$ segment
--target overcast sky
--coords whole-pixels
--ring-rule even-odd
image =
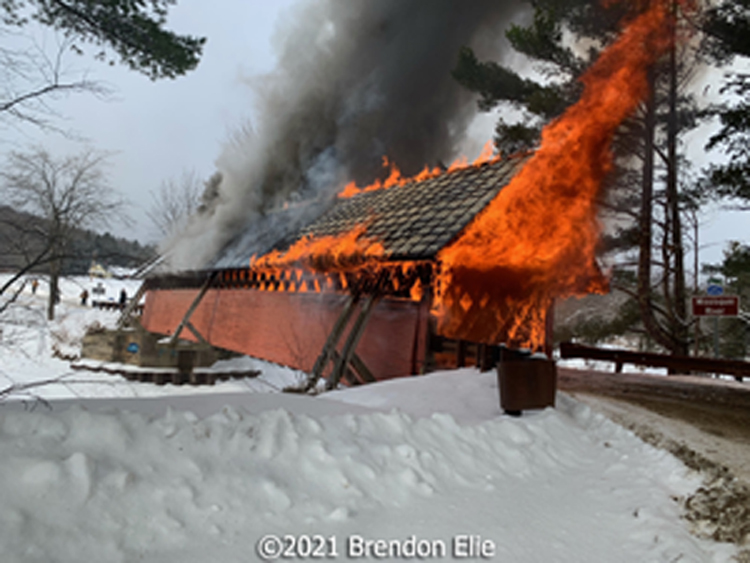
[[[253,97],[246,80],[273,70],[275,63],[273,44],[274,30],[296,0],[223,0],[219,3],[200,0],[180,0],[169,14],[169,28],[179,32],[208,37],[201,63],[196,70],[181,78],[154,82],[122,66],[108,67],[87,57],[70,57],[76,68],[88,69],[90,78],[107,83],[114,91],[111,100],[103,101],[84,93],[54,102],[53,108],[66,118],[59,124],[86,138],[90,147],[113,152],[109,174],[113,186],[132,202],[129,213],[135,222],[130,228],[115,224],[110,227],[114,234],[153,243],[159,236],[144,212],[150,207],[151,193],[166,179],[179,177],[183,171],[193,170],[202,178],[208,178],[215,170],[214,164],[229,133],[254,116]],[[750,241],[750,214],[721,212],[707,215],[701,233],[701,262],[718,261],[728,240]],[[85,144],[31,128],[19,131],[5,130],[1,151],[41,143],[56,155],[79,152]],[[485,116],[471,129],[477,145],[492,137],[492,119]],[[696,160],[706,159],[699,142],[690,150]]]
[[[89,78],[105,83],[114,90],[113,95],[105,101],[88,94],[78,94],[50,103],[64,118],[55,123],[86,138],[86,144],[28,127],[12,132],[13,143],[5,142],[3,149],[18,148],[28,144],[42,144],[54,154],[68,154],[78,152],[86,146],[114,152],[109,170],[112,185],[132,202],[130,214],[135,221],[135,228],[112,224],[113,233],[152,242],[157,239],[157,233],[144,213],[150,206],[150,193],[166,178],[179,177],[184,170],[193,170],[202,178],[208,178],[214,171],[214,163],[229,132],[253,116],[252,92],[244,81],[249,77],[269,72],[274,68],[275,58],[271,43],[276,22],[293,2],[289,0],[223,0],[217,3],[200,0],[182,0],[170,10],[168,27],[178,32],[208,37],[201,61],[197,69],[175,80],[153,81],[122,66],[109,67],[88,57],[69,56],[69,63],[77,69],[89,70]],[[51,44],[55,37],[45,32],[45,39]]]

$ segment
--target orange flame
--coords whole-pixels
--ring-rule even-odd
[[[415,283],[411,286],[410,291],[410,297],[412,301],[419,302],[421,301],[424,294],[424,290],[421,282],[418,278]]]
[[[359,225],[353,229],[338,236],[311,237],[307,236],[301,238],[285,251],[274,250],[258,259],[251,260],[250,267],[258,271],[262,270],[295,267],[302,265],[318,272],[337,271],[355,267],[365,260],[380,257],[386,253],[382,243],[364,236],[366,225]],[[283,276],[291,277],[291,270],[285,270]]]
[[[611,143],[617,128],[648,94],[647,70],[669,46],[668,34],[663,33],[669,17],[663,5],[656,3],[650,10],[633,20],[583,77],[584,91],[580,100],[563,115],[543,130],[541,146],[516,177],[500,193],[453,244],[439,253],[440,270],[439,289],[435,304],[441,335],[475,341],[497,342],[507,337],[510,342],[536,347],[544,343],[544,318],[554,298],[589,292],[604,292],[607,284],[596,263],[595,246],[600,231],[596,203],[605,177],[612,165]]]
[[[390,171],[385,181],[378,180],[362,188],[358,187],[354,181],[348,183],[338,195],[339,198],[350,198],[360,193],[397,186],[401,186],[413,182],[419,182],[448,173],[467,168],[499,161],[500,156],[494,155],[494,144],[489,140],[484,146],[479,156],[470,165],[466,156],[459,156],[446,170],[436,167],[431,169],[427,166],[416,175],[409,177],[404,177],[397,166],[387,157],[383,156],[383,167]]]
[[[499,160],[499,156],[494,156],[494,145],[491,140],[486,142],[480,154],[474,161],[471,166],[479,166],[486,163],[493,162]]]

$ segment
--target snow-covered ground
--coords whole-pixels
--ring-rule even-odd
[[[648,446],[631,433],[565,395],[558,395],[558,407],[512,419],[501,414],[495,376],[466,369],[406,378],[310,397],[273,392],[302,376],[294,371],[245,358],[240,361],[263,370],[259,378],[224,382],[200,388],[128,382],[114,375],[72,373],[67,362],[51,357],[54,342],[73,348],[87,322],[113,323],[117,316],[82,308],[64,297],[58,321],[47,325],[40,296],[24,295],[18,305],[1,319],[0,388],[13,390],[0,407],[0,562],[246,562],[266,559],[401,560],[482,560],[502,562],[697,562],[730,560],[736,548],[695,538],[680,515],[679,497],[693,492],[701,481],[667,452]],[[23,390],[23,384],[52,379],[54,383]]]
[[[11,398],[29,400],[104,397],[157,397],[192,394],[279,391],[282,387],[299,382],[301,374],[285,368],[266,364],[250,358],[240,358],[215,366],[218,371],[263,369],[260,377],[217,382],[216,386],[200,388],[188,386],[163,386],[135,384],[119,376],[102,373],[72,370],[68,361],[52,356],[55,351],[64,357],[73,357],[80,352],[81,341],[88,327],[95,323],[113,329],[119,317],[119,311],[108,311],[81,306],[79,295],[84,287],[90,289],[100,283],[106,288],[103,300],[116,300],[122,288],[131,296],[135,295],[140,284],[139,280],[91,279],[87,277],[63,278],[61,285],[62,303],[57,307],[55,320],[49,324],[46,319],[47,284],[43,282],[33,296],[29,285],[16,303],[0,319],[0,393],[12,389]],[[0,274],[0,284],[5,282]]]

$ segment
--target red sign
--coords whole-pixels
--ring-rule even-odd
[[[739,311],[739,296],[725,295],[723,296],[712,296],[692,297],[692,312],[694,316],[737,316]]]

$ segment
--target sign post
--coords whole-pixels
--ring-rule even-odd
[[[738,316],[739,312],[739,297],[735,295],[721,295],[717,296],[698,296],[692,297],[692,311],[694,316],[709,316],[713,317],[734,316]]]
[[[739,296],[735,295],[723,295],[723,287],[720,285],[713,284],[708,286],[707,290],[708,296],[696,296],[692,297],[692,314],[697,317],[705,316],[714,317],[714,357],[719,358],[719,340],[718,321],[719,317],[736,317],[739,313]]]
[[[723,283],[721,279],[714,277],[708,278],[708,284],[706,290],[706,295],[717,297],[723,295],[724,292]],[[720,353],[719,328],[719,321],[718,316],[714,316],[713,319],[714,340],[713,344],[714,350],[714,357],[719,359]]]

